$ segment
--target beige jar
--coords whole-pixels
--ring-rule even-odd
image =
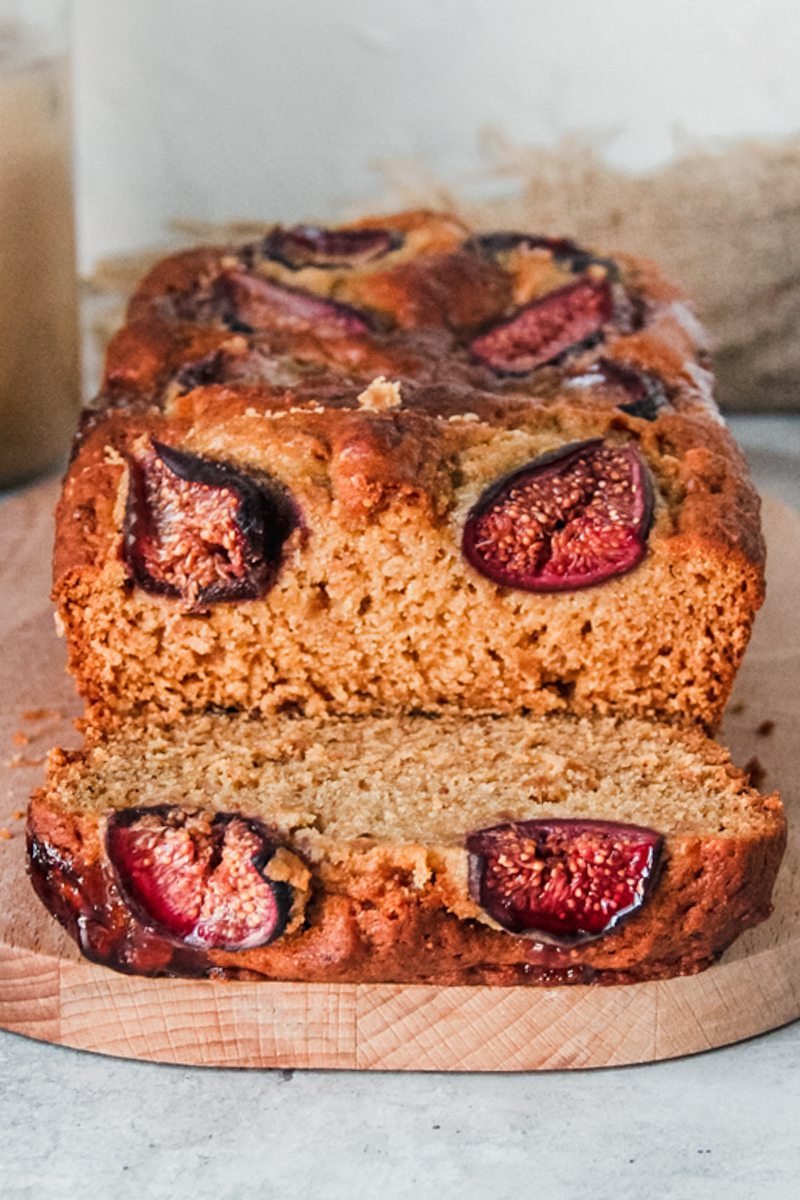
[[[18,483],[59,463],[66,453],[75,424],[79,401],[77,290],[71,176],[71,148],[65,11],[63,3],[32,0],[16,3],[0,0],[0,487]]]

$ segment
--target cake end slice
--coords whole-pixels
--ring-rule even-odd
[[[743,930],[766,919],[786,836],[780,799],[755,792],[724,750],[699,733],[642,721],[605,718],[370,718],[253,720],[240,715],[204,715],[164,727],[134,728],[92,743],[80,752],[53,752],[46,786],[32,798],[28,823],[30,875],[39,896],[91,959],[132,974],[323,981],[503,984],[622,983],[693,973],[711,964]]]

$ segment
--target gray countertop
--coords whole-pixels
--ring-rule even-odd
[[[650,1195],[660,1200],[795,1200],[800,1193],[800,1022],[744,1044],[677,1061],[612,1070],[512,1075],[362,1074],[313,1071],[209,1071],[106,1059],[0,1033],[0,1194],[6,1200],[53,1200],[81,1195],[205,1200],[256,1195],[262,1200],[360,1200],[440,1197],[444,1200],[508,1200],[532,1196],[550,1200],[626,1200]],[[800,417],[740,417],[731,421],[761,488],[800,509]]]

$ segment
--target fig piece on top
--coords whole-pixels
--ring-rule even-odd
[[[671,407],[667,389],[662,379],[652,372],[645,371],[628,363],[622,363],[602,356],[586,370],[568,380],[572,385],[599,386],[619,395],[619,402],[615,405],[621,411],[636,418],[651,421],[656,420],[660,412]]]
[[[289,228],[277,226],[258,244],[257,251],[266,257],[294,271],[310,267],[329,269],[339,269],[364,265],[381,258],[400,247],[405,239],[398,231],[369,227],[345,229],[332,229],[315,225],[300,224]]]
[[[245,270],[230,268],[220,274],[213,285],[212,310],[230,329],[240,332],[279,330],[316,332],[325,337],[357,336],[370,332],[372,324],[368,315],[350,305],[317,295],[303,289],[286,286]]]
[[[614,299],[611,284],[606,276],[595,278],[581,278],[534,300],[509,318],[495,324],[471,341],[470,350],[474,359],[497,374],[509,376],[525,375],[559,358],[568,351],[585,347],[602,336],[603,327],[612,320],[614,313]]]
[[[600,257],[569,238],[537,235],[514,231],[497,231],[489,233],[474,235],[465,244],[466,249],[495,261],[519,249],[547,251],[557,261],[576,274],[581,274],[594,264],[603,267],[613,280],[619,275],[617,265],[612,259]]]

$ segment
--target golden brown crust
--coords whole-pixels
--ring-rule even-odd
[[[405,231],[406,242],[384,258],[349,270],[289,269],[234,246],[207,247],[175,254],[162,261],[145,277],[129,305],[128,324],[136,327],[136,339],[120,334],[109,351],[109,375],[135,368],[136,357],[170,359],[170,336],[188,346],[198,325],[215,331],[221,343],[231,334],[230,313],[221,314],[215,283],[232,270],[253,283],[263,280],[354,306],[368,318],[368,331],[326,331],[313,323],[288,330],[279,319],[242,333],[252,354],[251,371],[258,379],[275,372],[277,360],[289,371],[288,359],[355,381],[380,373],[422,382],[467,383],[474,388],[508,396],[546,398],[568,378],[602,356],[653,373],[666,384],[674,410],[707,414],[714,410],[711,375],[704,369],[707,357],[704,336],[680,290],[663,279],[654,263],[621,254],[614,259],[639,316],[608,328],[600,344],[569,356],[569,361],[522,378],[499,375],[474,361],[467,346],[476,329],[506,316],[554,284],[552,263],[519,253],[498,260],[470,250],[469,230],[447,215],[417,212],[355,223]],[[156,371],[142,377],[142,387],[164,383]],[[305,388],[310,381],[307,369],[296,376]],[[580,408],[583,398],[573,390],[570,401]],[[559,267],[556,282],[571,278]],[[247,369],[240,360],[235,371]]]

